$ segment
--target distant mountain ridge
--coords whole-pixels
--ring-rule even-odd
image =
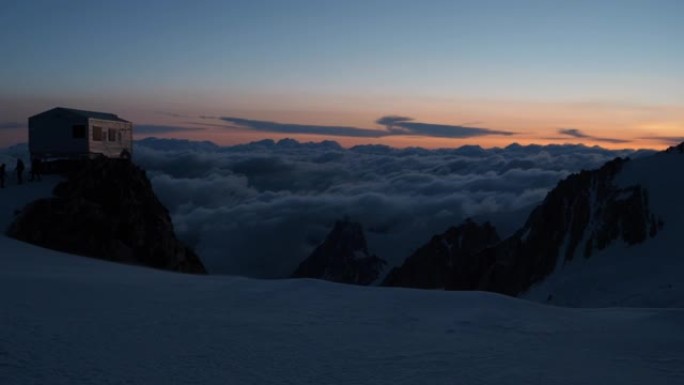
[[[592,152],[624,157],[629,156],[633,158],[647,156],[657,152],[652,150],[637,150],[631,149],[611,150],[596,146],[587,146],[583,144],[551,144],[545,145],[533,144],[523,145],[516,143],[501,147],[484,148],[478,145],[465,145],[458,147],[450,147],[431,149],[419,147],[411,147],[399,148],[381,144],[367,144],[357,145],[346,148],[333,140],[325,140],[318,142],[304,142],[290,138],[276,140],[272,139],[265,139],[239,144],[225,146],[209,141],[197,141],[182,139],[148,137],[134,141],[136,145],[162,151],[190,150],[195,151],[238,151],[261,150],[281,150],[304,149],[326,151],[348,151],[358,153],[381,155],[385,154],[406,155],[427,155],[434,153],[473,157],[492,155],[504,153],[520,153],[545,151],[553,156],[578,151]]]
[[[208,151],[210,152],[219,150],[221,147],[213,142],[209,141],[194,141],[183,139],[158,138],[154,137],[148,137],[146,138],[135,141],[135,145],[140,145],[152,149],[160,151],[176,151],[183,150],[204,151]]]

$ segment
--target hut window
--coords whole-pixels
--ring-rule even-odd
[[[103,132],[102,127],[97,126],[93,126],[92,129],[92,137],[93,141],[103,141]]]
[[[122,141],[122,134],[119,130],[119,132],[117,132],[117,139],[120,144]]]
[[[110,129],[108,132],[108,140],[111,142],[115,142],[116,140],[116,134],[117,134],[116,130]]]
[[[72,136],[74,139],[85,138],[86,136],[86,129],[85,125],[73,125],[72,128]]]

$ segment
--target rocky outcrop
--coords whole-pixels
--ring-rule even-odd
[[[679,144],[678,145],[669,147],[665,152],[668,153],[684,153],[684,142],[683,142]]]
[[[581,256],[590,257],[594,251],[604,249],[619,239],[630,245],[640,243],[657,234],[664,224],[650,212],[647,192],[640,186],[618,187],[613,181],[628,160],[618,158],[593,171],[584,171],[572,175],[560,182],[531,214],[523,228],[496,246],[485,249],[476,256],[483,260],[483,268],[478,274],[479,282],[469,288],[498,292],[515,296],[547,276],[555,269],[557,264]]]
[[[446,234],[436,237],[427,245],[420,249],[397,271],[391,273],[384,284],[428,288],[442,288],[454,290],[486,290],[515,296],[552,273],[557,265],[578,257],[589,258],[595,251],[604,249],[619,239],[629,245],[640,243],[657,234],[663,226],[663,222],[650,212],[648,192],[639,185],[620,187],[615,184],[615,178],[628,160],[617,158],[597,170],[577,172],[560,182],[533,211],[522,228],[502,241],[472,253],[465,249],[452,251],[454,240],[450,241]],[[475,237],[471,244],[481,245],[482,240],[488,238],[480,231],[470,231]],[[458,242],[467,242],[464,230],[459,234],[453,230]]]
[[[175,237],[173,225],[167,210],[158,200],[144,171],[128,161],[108,159],[96,159],[71,164],[66,180],[55,187],[52,198],[39,200],[30,204],[21,211],[6,233],[11,237],[47,248],[85,256],[188,273],[207,273],[198,256]]]
[[[336,221],[333,229],[327,236],[323,243],[316,248],[310,256],[301,263],[292,275],[293,278],[315,278],[344,283],[363,285],[368,285],[376,280],[386,262],[378,257],[369,253],[362,226],[358,223],[347,220]]]
[[[476,253],[501,241],[495,228],[487,222],[481,225],[469,219],[462,224],[449,229],[443,234],[434,236],[428,243],[418,249],[399,267],[392,270],[382,284],[386,286],[397,286],[430,289],[454,289],[467,288],[470,284],[473,273],[481,269],[479,266],[480,260],[474,257]]]

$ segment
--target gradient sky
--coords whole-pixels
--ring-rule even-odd
[[[563,1],[440,1],[239,0],[181,1],[4,0],[0,4],[0,145],[26,141],[26,117],[58,105],[113,112],[136,123],[139,138],[146,135],[212,140],[223,145],[267,138],[293,137],[304,140],[334,139],[344,144],[379,143],[401,146],[445,147],[462,144],[503,145],[513,142],[598,144],[607,147],[662,147],[684,138],[684,0]],[[393,115],[413,118],[413,126],[392,127],[376,124],[379,118]],[[353,134],[324,126],[379,130],[380,135]],[[481,130],[463,132],[462,126]]]

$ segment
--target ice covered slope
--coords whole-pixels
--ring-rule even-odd
[[[614,181],[620,187],[641,186],[648,193],[648,203],[652,213],[663,221],[663,226],[654,237],[650,237],[642,243],[629,246],[623,241],[612,242],[605,250],[595,250],[589,258],[578,256],[557,266],[555,271],[541,283],[531,288],[523,297],[530,299],[562,305],[577,306],[626,306],[649,307],[684,307],[684,211],[684,146],[680,145],[665,152],[626,162]],[[594,223],[590,223],[585,233],[589,233]]]
[[[407,289],[350,286],[312,280],[265,281],[221,276],[189,276],[62,254],[1,237],[0,242],[0,384],[26,384],[410,384],[684,384],[684,309],[577,309],[553,307],[487,293],[427,291]]]

